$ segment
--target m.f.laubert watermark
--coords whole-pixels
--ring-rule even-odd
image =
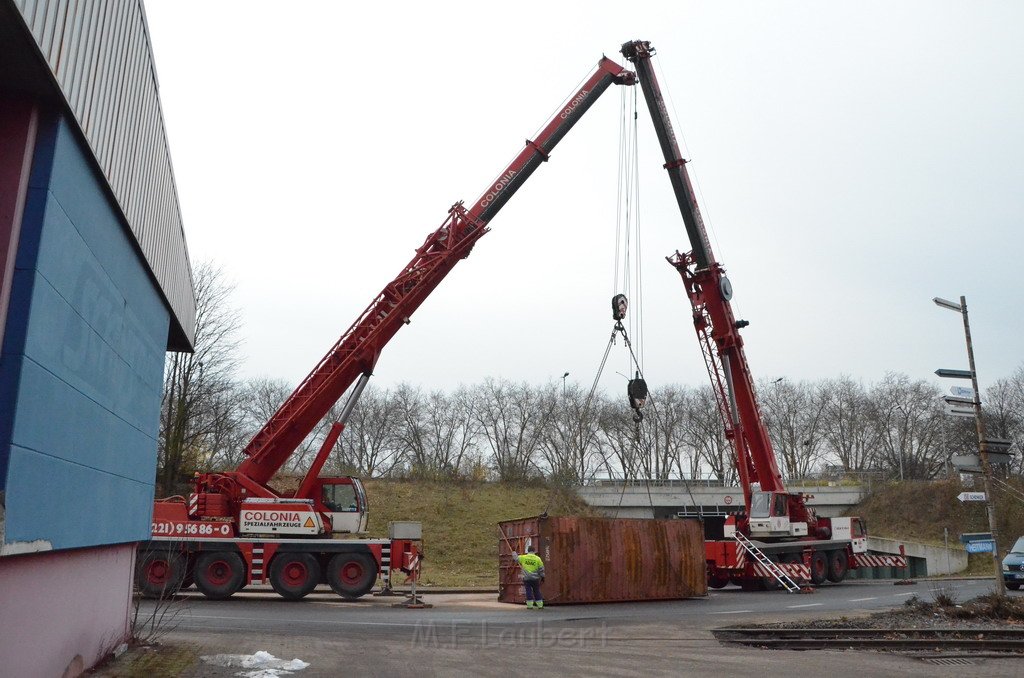
[[[541,620],[529,624],[493,625],[485,621],[470,623],[465,621],[453,620],[449,622],[426,621],[417,623],[414,629],[411,644],[416,648],[456,649],[465,648],[540,648],[581,649],[606,647],[607,642],[607,627],[604,622],[592,626],[555,628]]]

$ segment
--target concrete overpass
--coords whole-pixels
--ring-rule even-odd
[[[603,481],[602,484],[578,487],[576,491],[583,500],[611,517],[630,518],[667,518],[679,515],[721,516],[734,512],[743,505],[743,494],[740,486],[727,487],[702,481],[667,480],[663,481]],[[807,503],[823,517],[836,517],[861,501],[866,489],[860,486],[828,486],[790,487],[789,489],[813,496]]]
[[[582,499],[612,518],[669,518],[677,516],[701,516],[713,535],[728,514],[743,506],[743,494],[740,486],[727,487],[704,481],[663,481],[605,481],[598,485],[578,487],[576,491]],[[957,573],[967,568],[967,554],[961,547],[951,549],[899,540],[869,537],[869,552],[883,554],[905,554],[910,565],[907,569],[875,568],[858,575],[862,577],[904,578],[918,576]],[[789,488],[812,496],[807,503],[822,517],[837,517],[861,501],[866,493],[866,486],[808,486]]]

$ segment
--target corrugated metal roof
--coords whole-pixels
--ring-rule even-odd
[[[171,310],[172,320],[168,347],[175,350],[190,349],[194,340],[196,310],[191,271],[160,103],[157,80],[142,0],[13,0],[34,39],[115,198],[140,249]]]

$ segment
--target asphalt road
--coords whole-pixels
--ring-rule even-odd
[[[344,601],[328,593],[313,593],[302,602],[287,602],[270,593],[243,593],[225,601],[209,601],[190,593],[166,607],[166,641],[191,645],[202,655],[249,654],[262,650],[283,659],[300,658],[311,666],[292,675],[303,678],[349,675],[506,675],[527,672],[534,675],[730,675],[763,677],[767,671],[780,671],[792,676],[863,677],[891,673],[914,676],[962,675],[966,667],[934,664],[921,659],[868,652],[803,652],[759,650],[720,645],[709,630],[729,625],[843,616],[853,617],[900,606],[913,595],[928,600],[940,591],[963,601],[992,590],[988,581],[960,580],[897,587],[891,581],[854,583],[823,587],[813,594],[797,595],[778,592],[751,593],[732,588],[712,592],[705,598],[678,601],[549,607],[540,612],[498,603],[494,594],[428,594],[423,598],[435,607],[423,610],[392,608],[395,599],[367,597],[358,601]],[[1020,659],[972,658],[969,671],[972,676],[1019,676]],[[203,663],[187,676],[231,676],[240,671]],[[148,602],[142,608],[143,618],[154,608]]]

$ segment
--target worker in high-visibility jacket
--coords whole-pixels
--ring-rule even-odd
[[[526,605],[528,609],[543,609],[544,603],[540,588],[545,573],[543,560],[536,553],[536,548],[532,544],[527,547],[527,553],[522,555],[513,552],[512,554],[520,566],[526,597]]]

